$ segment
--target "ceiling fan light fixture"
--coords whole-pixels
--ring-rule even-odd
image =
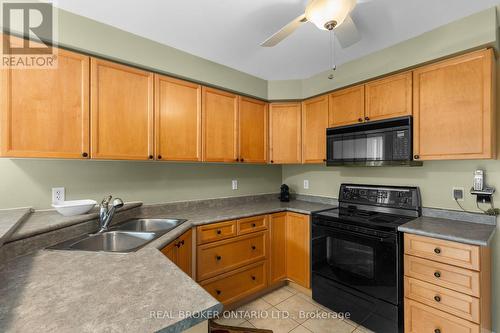
[[[306,7],[305,15],[308,21],[309,21],[316,25],[319,29],[326,30],[331,30],[342,23],[356,5],[356,0],[312,0]]]

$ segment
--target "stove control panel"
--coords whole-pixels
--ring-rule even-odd
[[[339,197],[339,201],[343,202],[359,204],[365,204],[398,208],[417,209],[420,207],[420,196],[417,187],[396,187],[382,186],[360,185],[352,185],[342,184],[340,190]]]

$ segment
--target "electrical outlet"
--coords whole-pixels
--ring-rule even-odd
[[[63,187],[55,187],[57,188],[52,188],[52,202],[53,204],[65,201],[65,188]]]
[[[460,201],[464,201],[464,188],[462,187],[453,187],[452,192],[452,198],[455,200]]]
[[[237,190],[238,188],[238,181],[236,180],[232,180],[232,190]]]
[[[305,189],[309,189],[309,180],[304,180],[303,183],[303,188]]]

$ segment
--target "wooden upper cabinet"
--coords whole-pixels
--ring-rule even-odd
[[[202,87],[202,104],[203,110],[202,114],[203,122],[203,160],[211,162],[235,162],[238,158],[238,96],[227,92],[206,87]]]
[[[356,123],[364,121],[364,85],[361,85],[333,92],[329,96],[329,126],[332,127],[342,126]]]
[[[412,114],[412,72],[407,72],[394,75],[367,83],[365,86],[365,120],[377,120],[398,117]]]
[[[301,163],[301,103],[271,103],[270,108],[270,162],[278,164],[297,164]]]
[[[197,84],[175,79],[160,75],[155,75],[155,158],[159,160],[190,161],[201,161],[201,86]]]
[[[496,158],[495,144],[495,128],[493,100],[494,74],[494,57],[492,49],[486,49],[457,57],[419,68],[414,71],[413,83],[414,143],[414,150],[415,158],[420,160]]]
[[[153,158],[153,73],[103,60],[91,58],[91,146],[92,158],[99,159],[113,159],[144,160]]]
[[[267,146],[268,128],[267,124],[268,114],[268,104],[258,100],[242,97],[241,96],[239,106],[239,158],[240,162],[259,163],[266,163],[267,159]]]
[[[2,69],[0,85],[1,102],[0,107],[1,134],[0,139],[0,155],[10,157],[84,158],[89,156],[89,57],[60,49],[58,53],[58,67],[53,69]]]
[[[319,97],[307,100],[302,103],[302,163],[323,163],[326,158],[326,130],[328,126],[328,95],[324,95]]]

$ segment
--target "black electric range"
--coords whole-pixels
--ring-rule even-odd
[[[339,196],[339,208],[324,211],[313,214],[311,245],[311,275],[313,299],[319,303],[337,312],[350,313],[350,319],[376,332],[403,332],[403,236],[397,231],[397,227],[421,215],[421,201],[418,187],[405,187],[341,184]]]

